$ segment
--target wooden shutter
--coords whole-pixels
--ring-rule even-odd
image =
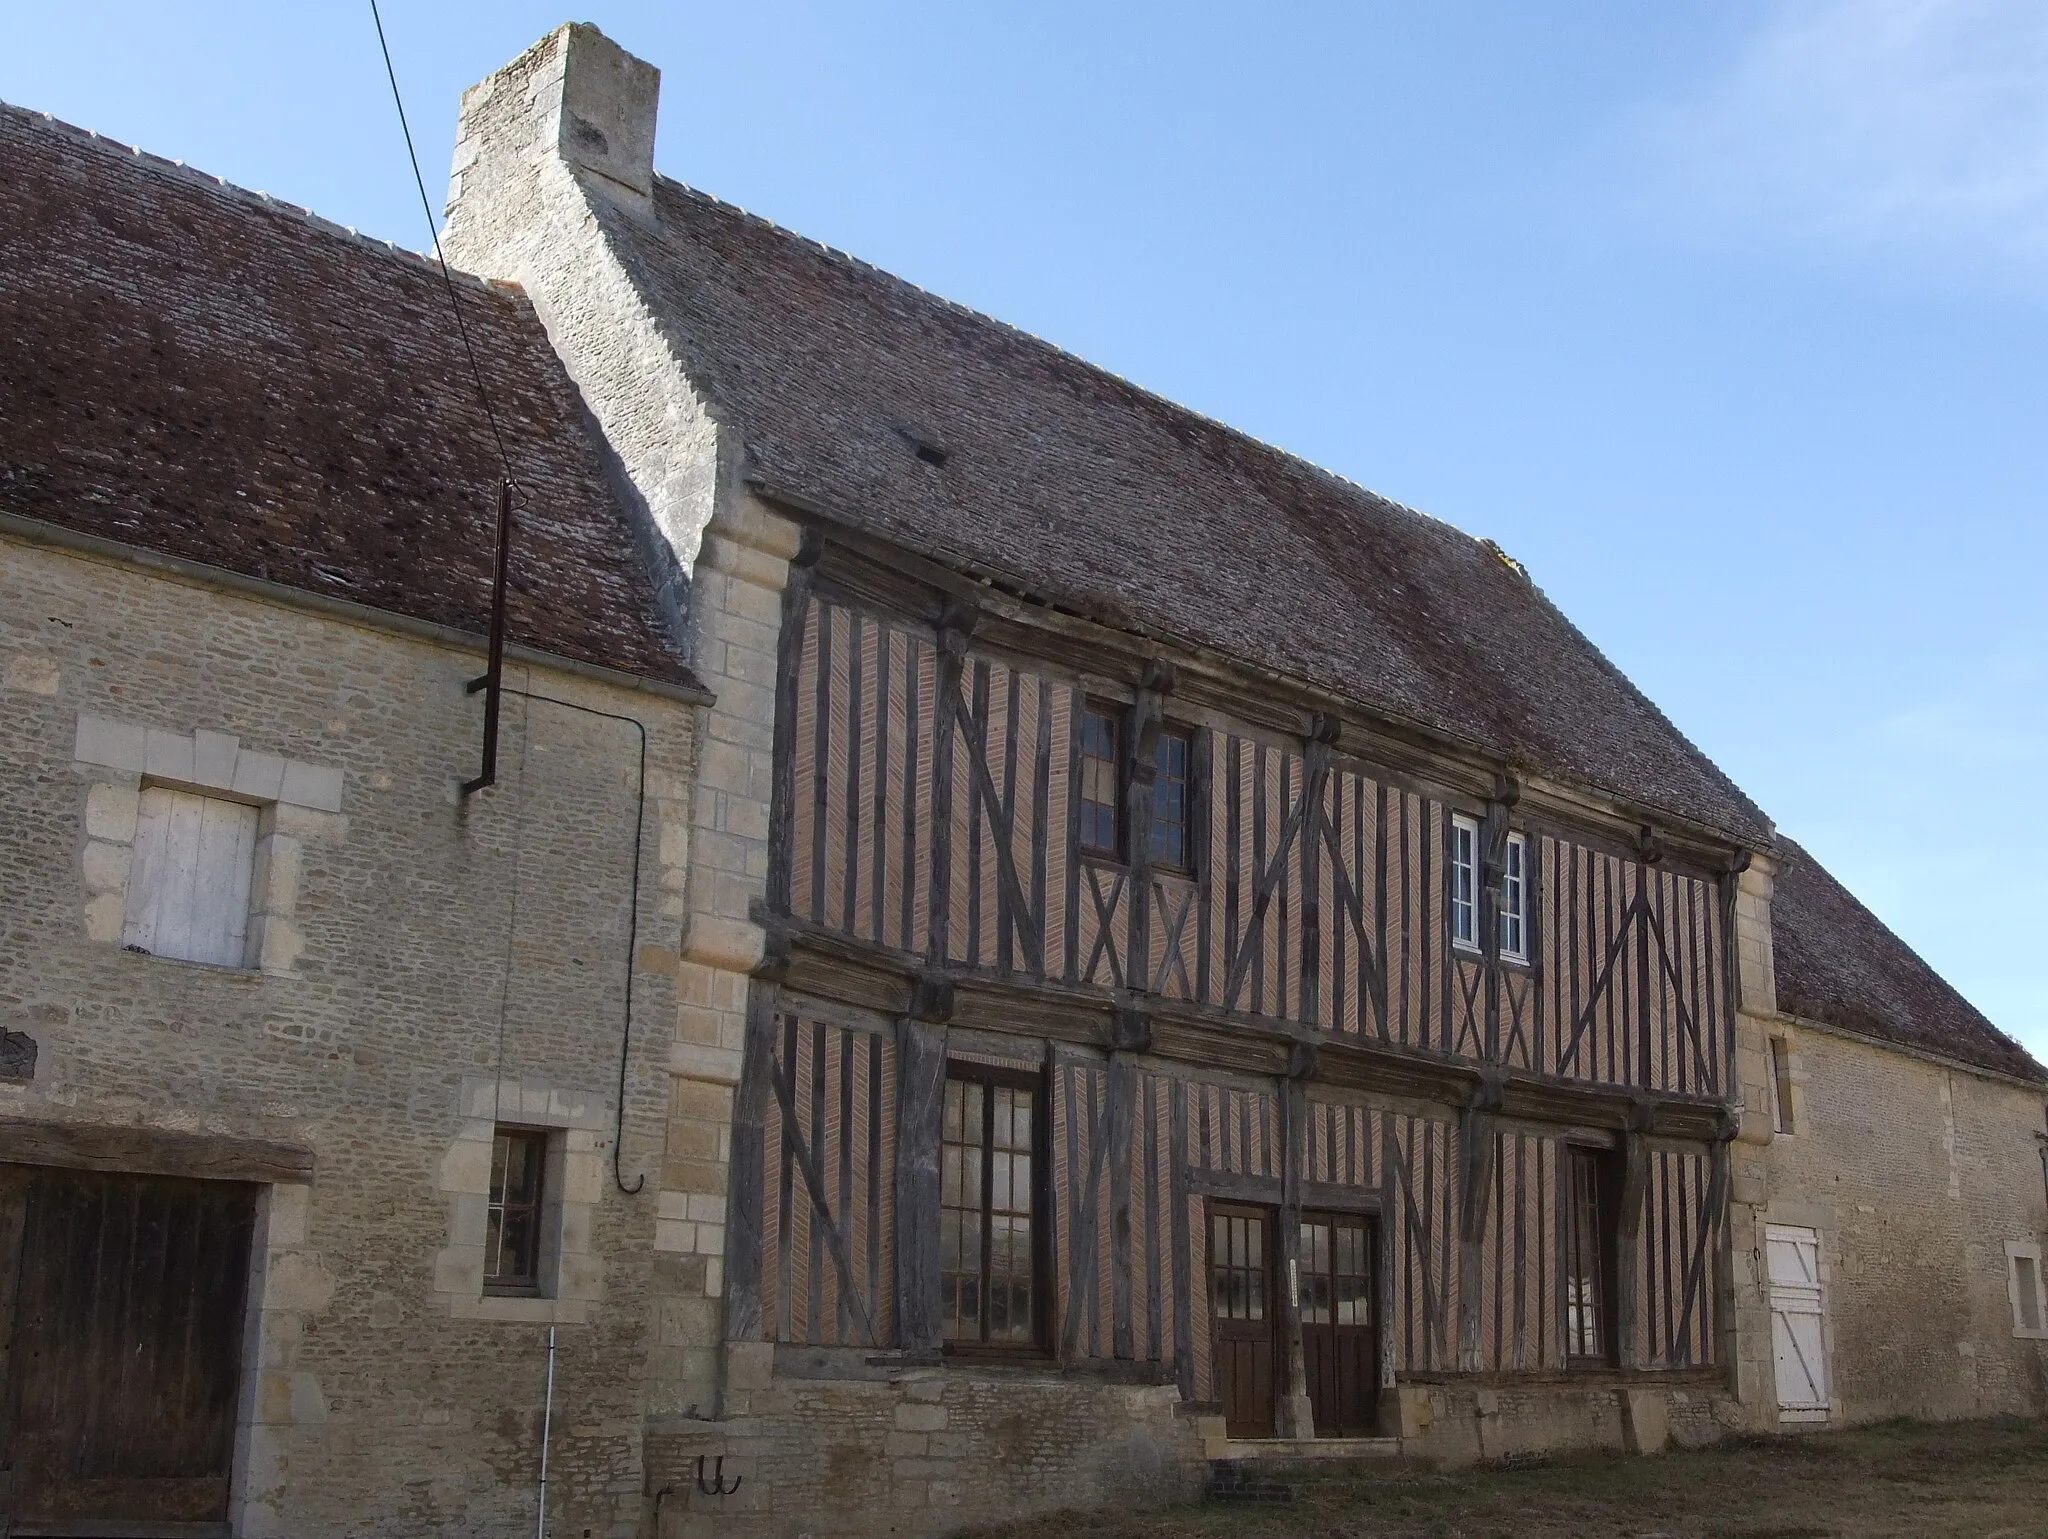
[[[0,1379],[0,1533],[225,1536],[256,1188],[245,1184],[0,1164]]]
[[[1771,1224],[1766,1230],[1776,1387],[1782,1413],[1825,1413],[1829,1405],[1824,1340],[1824,1317],[1819,1266],[1819,1241],[1816,1230]]]
[[[142,791],[122,943],[162,956],[234,966],[244,965],[258,811],[253,806],[152,786]]]

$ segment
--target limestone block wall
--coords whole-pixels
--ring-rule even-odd
[[[1152,1505],[1189,1498],[1200,1487],[1203,1451],[1196,1419],[1176,1414],[1176,1390],[1063,1379],[1057,1372],[910,1368],[826,1381],[768,1374],[764,1355],[759,1376],[736,1373],[723,1420],[671,1423],[649,1432],[649,1477],[660,1503],[657,1539],[793,1539],[800,1534],[939,1535],[962,1526],[1057,1510]],[[707,1494],[696,1482],[701,1458],[706,1478],[721,1472],[730,1495]]]
[[[1732,1161],[1730,1276],[1737,1391],[1745,1424],[1762,1431],[1781,1428],[1773,1362],[1766,1233],[1772,1223],[1813,1229],[1819,1237],[1831,1423],[1850,1423],[1900,1415],[1951,1417],[2048,1412],[2048,1354],[2042,1341],[2016,1337],[2006,1283],[2006,1243],[2048,1239],[2048,1203],[2036,1135],[2044,1127],[2041,1089],[1777,1015],[1769,929],[1771,870],[1761,861],[1743,876],[1738,912],[1741,1001],[1738,1071],[1746,1111]],[[1792,1132],[1778,1132],[1770,1045],[1777,1037],[1789,1052]]]
[[[1755,1209],[1757,1223],[1795,1224],[1819,1231],[1825,1278],[1832,1409],[1846,1423],[1894,1416],[1955,1417],[2048,1412],[2048,1354],[2042,1341],[2016,1337],[2008,1292],[2005,1242],[2048,1239],[2048,1204],[2035,1134],[2044,1125],[2042,1092],[1815,1028],[1780,1022],[1801,1082],[1792,1133],[1775,1135],[1767,1149],[1765,1201]]]
[[[255,1536],[498,1534],[533,1528],[547,1328],[558,1331],[549,1527],[556,1533],[634,1534],[641,1519],[643,1413],[659,1327],[656,1250],[671,1082],[668,1062],[687,889],[696,705],[579,674],[513,665],[509,685],[570,704],[508,696],[497,786],[465,801],[456,787],[477,768],[482,705],[462,687],[481,667],[474,650],[6,534],[0,542],[0,1027],[36,1039],[34,1077],[0,1082],[0,1117],[274,1139],[313,1151],[312,1184],[270,1188],[262,1202],[237,1481],[237,1533]],[[125,827],[123,795],[161,775],[201,789],[227,774],[224,743],[242,760],[320,769],[296,802],[270,801],[291,892],[271,909],[293,932],[289,956],[260,945],[248,967],[198,965],[124,951],[104,912]],[[559,1131],[553,1299],[484,1299],[478,1230],[492,1118]],[[121,760],[107,722],[215,752],[214,768]],[[640,726],[648,737],[637,954],[629,954]],[[634,1032],[619,1117],[619,1069],[629,960]]]

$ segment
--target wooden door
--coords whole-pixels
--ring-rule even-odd
[[[1275,1339],[1277,1297],[1273,1282],[1277,1223],[1272,1209],[1214,1202],[1209,1206],[1212,1358],[1215,1396],[1223,1405],[1227,1433],[1234,1437],[1269,1437],[1273,1435],[1277,1389]]]
[[[225,1535],[256,1188],[236,1183],[0,1165],[0,1275],[11,1279],[0,1303],[0,1531]]]
[[[1819,1263],[1819,1238],[1815,1229],[1769,1224],[1766,1233],[1775,1381],[1782,1416],[1794,1420],[1825,1419],[1830,1404],[1824,1345],[1824,1314]]]
[[[1301,1219],[1298,1260],[1301,1330],[1308,1388],[1317,1436],[1360,1437],[1376,1434],[1378,1417],[1378,1325],[1376,1312],[1377,1236],[1373,1221],[1360,1215],[1304,1213]]]

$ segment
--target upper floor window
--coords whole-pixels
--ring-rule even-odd
[[[1119,713],[1093,705],[1084,706],[1080,720],[1080,766],[1078,840],[1081,850],[1114,856],[1121,854],[1119,819],[1121,778],[1120,773],[1122,723]]]
[[[1504,854],[1498,910],[1500,955],[1510,960],[1524,961],[1528,958],[1527,915],[1528,888],[1526,835],[1512,831],[1507,838]]]
[[[1461,815],[1452,819],[1449,864],[1450,886],[1450,930],[1453,943],[1462,947],[1478,949],[1478,823]]]
[[[1479,950],[1479,901],[1481,830],[1478,820],[1456,814],[1452,821],[1449,860],[1451,940],[1457,947]],[[1507,834],[1496,901],[1498,952],[1505,960],[1526,961],[1529,955],[1528,932],[1529,878],[1527,838],[1520,832]]]
[[[124,946],[158,956],[238,967],[245,965],[259,810],[243,803],[150,785],[141,791],[122,937]]]
[[[944,1337],[955,1344],[1030,1347],[1036,1343],[1043,1302],[1035,1221],[1037,1203],[1033,1156],[1038,1142],[1040,1097],[1035,1078],[1023,1071],[956,1063],[949,1068],[943,1108],[940,1209],[940,1291]]]
[[[1192,796],[1193,733],[1187,729],[1167,728],[1160,731],[1155,751],[1155,770],[1150,857],[1155,866],[1190,873],[1193,863]]]

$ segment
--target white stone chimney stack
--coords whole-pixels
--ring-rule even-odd
[[[448,205],[451,215],[460,209],[478,173],[502,172],[507,151],[533,169],[538,158],[551,155],[576,173],[590,191],[641,214],[651,216],[654,179],[653,160],[660,73],[655,66],[627,52],[590,24],[569,22],[464,93]]]

